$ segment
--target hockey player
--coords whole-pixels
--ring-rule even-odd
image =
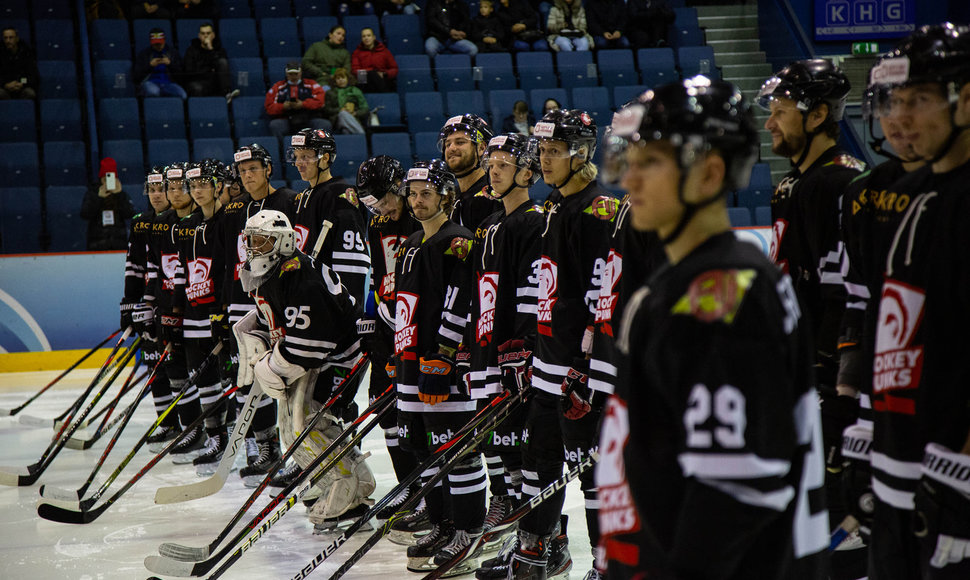
[[[241,354],[258,351],[247,347],[251,341],[261,345],[260,332],[268,333],[269,349],[255,359],[240,360],[241,384],[257,383],[262,390],[280,403],[279,424],[282,443],[288,447],[304,429],[307,416],[323,407],[313,396],[317,381],[315,375],[336,366],[349,370],[360,357],[360,342],[356,331],[357,315],[349,294],[326,265],[319,265],[296,248],[296,237],[287,217],[279,211],[263,210],[248,220],[243,233],[249,258],[241,273],[243,288],[252,295],[258,308],[233,327],[238,340],[248,343],[241,346]],[[309,518],[314,525],[330,529],[338,520],[361,515],[367,508],[366,500],[376,487],[373,475],[355,447],[339,464],[330,469],[317,486],[320,496],[310,507]],[[323,418],[294,454],[296,462],[305,469],[343,430],[339,423]]]
[[[526,425],[528,437],[524,442],[522,497],[532,496],[561,476],[565,456],[570,468],[582,461],[597,445],[597,427],[605,394],[588,388],[589,361],[582,347],[584,332],[600,292],[590,290],[592,272],[601,271],[618,203],[595,182],[598,170],[592,161],[597,139],[596,125],[587,112],[581,110],[557,110],[546,115],[534,126],[543,180],[554,188],[546,209],[546,222],[542,231],[536,347],[532,367],[532,388]],[[510,578],[540,578],[560,572],[551,567],[549,540],[554,539],[565,494],[560,490],[524,517],[519,523],[518,546],[512,556]],[[596,514],[596,494],[591,473],[587,472],[579,477],[586,502],[587,526],[592,547],[598,543],[598,524]]]
[[[393,338],[395,326],[395,268],[398,249],[410,235],[422,228],[405,206],[407,201],[402,195],[401,185],[405,172],[400,162],[389,156],[382,155],[367,160],[359,166],[356,183],[359,199],[373,215],[369,224],[369,244],[373,252],[371,282],[365,309],[367,324],[362,325],[361,335],[362,343],[372,362],[369,389],[369,400],[379,396],[392,382],[387,373],[387,365],[393,353]],[[382,420],[381,425],[393,468],[399,481],[413,471],[417,464],[413,455],[402,450],[399,444],[396,414],[391,413]],[[410,494],[409,489],[376,516],[385,520],[393,515]]]
[[[500,204],[486,194],[487,178],[481,164],[481,158],[487,143],[492,136],[492,131],[486,121],[477,115],[465,114],[449,118],[439,132],[438,147],[447,166],[455,176],[458,184],[458,196],[450,217],[456,223],[465,227],[474,232],[483,219],[501,208]]]
[[[900,200],[905,196],[909,203],[887,248],[876,323],[872,381],[873,424],[871,464],[876,501],[872,527],[869,577],[879,580],[902,578],[951,579],[970,577],[970,421],[963,358],[967,349],[965,291],[970,266],[966,257],[968,200],[965,192],[970,170],[970,28],[946,23],[919,29],[881,61],[874,109],[894,120],[911,138],[914,151],[928,166],[907,174],[892,186]]]
[[[477,404],[456,380],[455,357],[466,321],[464,316],[453,315],[450,308],[463,301],[466,262],[473,242],[471,232],[449,220],[457,189],[454,176],[441,159],[417,163],[408,171],[402,184],[411,212],[423,228],[407,238],[398,251],[395,274],[396,305],[394,349],[396,363],[393,370],[398,398],[399,439],[402,446],[421,461],[436,447],[446,442],[472,418]],[[432,531],[408,548],[408,570],[419,571],[434,568],[480,535],[485,514],[486,474],[479,454],[471,453],[462,459],[426,499]],[[435,473],[433,469],[422,474],[422,479],[431,478]]]
[[[625,188],[630,192],[633,227],[658,233],[671,265],[658,271],[629,301],[618,329],[618,346],[624,357],[616,392],[604,413],[597,477],[600,493],[603,542],[610,578],[799,578],[794,559],[823,552],[827,544],[827,514],[813,505],[823,479],[819,419],[812,379],[811,334],[799,322],[799,310],[789,277],[776,269],[755,247],[738,240],[730,230],[724,193],[745,186],[758,153],[758,135],[749,106],[739,90],[731,84],[699,76],[649,91],[614,120],[613,137],[627,137]],[[615,530],[643,529],[642,544],[618,544],[611,541]]]

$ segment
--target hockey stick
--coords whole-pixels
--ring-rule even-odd
[[[45,485],[40,486],[40,494],[42,498],[63,501],[79,501],[90,486],[98,472],[119,438],[121,433],[125,429],[137,406],[149,392],[162,363],[170,352],[170,345],[165,348],[142,389],[135,401],[118,417],[123,418],[123,422],[109,442],[86,482],[77,490],[71,491]]]
[[[123,419],[124,413],[116,415],[108,421],[106,417],[92,435],[86,439],[77,436],[77,433],[66,441],[66,447],[71,449],[84,450],[88,449],[94,445],[99,439],[119,422]],[[127,380],[119,395],[109,406],[102,409],[102,413],[117,406],[120,401],[121,396],[126,394],[137,384],[142,382],[151,371],[145,368],[140,375],[132,381],[132,376]],[[147,393],[141,393],[136,399],[127,409],[140,403]],[[81,428],[85,428],[83,422]],[[130,382],[132,386],[128,386]]]
[[[335,440],[288,485],[275,497],[216,555],[199,562],[180,561],[165,557],[151,555],[145,558],[145,567],[155,573],[182,577],[189,576],[199,577],[210,570],[231,552],[230,556],[210,578],[216,578],[242,557],[244,553],[332,468],[372,430],[393,407],[392,403],[396,396],[393,392],[388,392],[378,405],[372,405],[371,414],[376,410],[377,414],[364,426],[338,451],[339,441]],[[369,415],[361,414],[341,435],[351,433]],[[262,525],[247,538],[246,536],[262,521]],[[246,539],[240,546],[239,541]],[[295,488],[296,492],[290,495]]]
[[[21,472],[11,473],[0,468],[0,484],[15,486],[26,486],[35,483],[64,447],[67,441],[77,429],[78,424],[87,416],[107,390],[116,377],[122,372],[127,361],[135,354],[137,345],[142,338],[137,337],[133,346],[122,359],[112,376],[96,394],[89,405],[84,409],[76,422],[66,430],[62,428],[37,462],[26,467],[27,474]]]
[[[829,551],[835,551],[838,547],[848,536],[850,534],[859,529],[861,523],[852,515],[850,514],[845,517],[836,530],[832,533],[830,542]]]
[[[79,424],[79,429],[84,429],[96,421],[101,420],[98,430],[102,430],[104,426],[108,421],[120,399],[145,377],[149,371],[145,368],[142,374],[135,379],[135,374],[142,366],[142,362],[141,357],[137,357],[131,372],[122,387],[119,393],[111,402],[83,421]],[[59,429],[63,426],[64,422],[54,420],[54,428]],[[109,417],[103,417],[106,413]]]
[[[11,409],[0,408],[0,416],[13,416],[17,414],[63,378],[82,363],[113,338],[121,332],[120,328],[100,342],[55,378],[20,405]]]
[[[486,406],[455,435],[427,458],[365,514],[337,537],[334,541],[316,556],[295,576],[293,580],[305,578],[381,510],[393,501],[401,493],[419,479],[423,473],[444,458],[445,462],[438,471],[401,505],[398,512],[377,529],[351,557],[331,576],[331,580],[341,577],[381,539],[388,534],[393,524],[418,504],[463,456],[482,443],[496,426],[509,415],[511,411],[522,399],[522,391],[511,395],[506,390]],[[453,448],[458,448],[448,457],[447,452]]]
[[[421,580],[436,580],[447,577],[447,573],[456,565],[481,547],[499,537],[514,524],[532,510],[555,493],[564,488],[567,484],[596,463],[599,458],[597,453],[592,453],[581,462],[555,481],[550,484],[495,525],[469,545],[457,553],[433,571],[424,576]]]
[[[328,235],[333,223],[327,219],[322,222],[322,227],[310,256],[314,260],[316,260],[325,240]]]
[[[233,465],[238,449],[243,443],[255,412],[256,405],[263,395],[261,389],[254,383],[242,409],[224,453],[214,474],[207,479],[179,486],[160,487],[156,492],[154,500],[156,504],[168,504],[197,499],[211,495],[222,489]],[[331,399],[324,407],[325,410],[335,403],[351,380],[356,380],[356,376],[362,373],[367,361],[365,357],[360,359],[344,379]],[[276,467],[269,469],[269,474],[275,473]],[[207,554],[198,558],[206,558]],[[164,554],[160,546],[159,551]]]

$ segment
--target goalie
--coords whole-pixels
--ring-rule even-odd
[[[239,385],[257,383],[264,393],[278,401],[280,442],[285,450],[303,430],[307,416],[316,412],[335,392],[336,377],[345,375],[361,356],[356,326],[357,314],[353,302],[337,276],[327,267],[315,268],[310,257],[296,249],[294,231],[284,213],[263,209],[247,220],[243,233],[248,259],[240,274],[243,289],[254,299],[257,307],[233,327],[240,347]],[[317,531],[335,528],[339,522],[362,514],[371,502],[368,497],[376,487],[372,472],[365,462],[366,456],[354,448],[303,498],[309,507],[309,517]],[[344,430],[338,420],[328,415],[322,419],[292,456],[303,469]],[[340,409],[352,403],[358,384],[346,385],[338,403],[331,407],[335,416],[340,416]]]

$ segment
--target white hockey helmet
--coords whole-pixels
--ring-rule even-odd
[[[247,272],[251,282],[257,287],[282,259],[293,254],[295,250],[295,233],[286,215],[279,211],[263,209],[248,219],[243,230],[245,244],[247,255],[247,262],[243,272]]]

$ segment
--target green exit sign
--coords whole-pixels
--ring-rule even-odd
[[[867,55],[878,54],[879,50],[878,43],[872,42],[854,42],[852,45],[852,55]]]

